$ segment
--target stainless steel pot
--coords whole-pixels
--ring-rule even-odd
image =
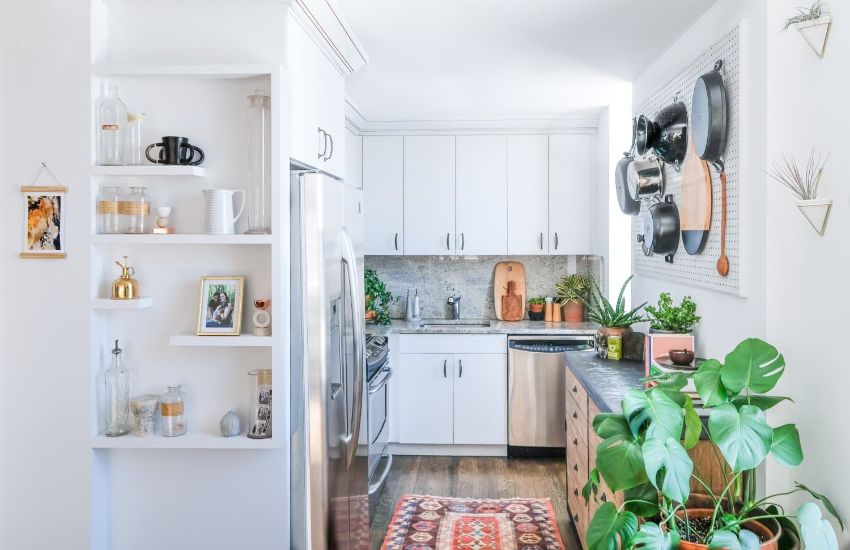
[[[663,164],[656,159],[649,159],[639,160],[635,159],[628,167],[627,172],[628,187],[629,195],[634,199],[645,199],[664,194],[664,185]]]
[[[642,243],[645,254],[652,253],[665,255],[665,261],[671,264],[678,248],[680,235],[680,221],[678,209],[671,195],[667,195],[663,200],[649,207],[643,218],[644,225],[643,234],[637,236],[637,240]]]
[[[628,215],[637,215],[640,211],[640,202],[630,192],[628,182],[628,171],[630,166],[634,160],[630,153],[625,153],[623,157],[617,164],[615,168],[615,175],[616,191],[619,205],[622,212]]]

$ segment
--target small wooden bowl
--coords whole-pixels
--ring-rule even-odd
[[[679,350],[670,350],[668,353],[670,360],[674,363],[681,366],[688,366],[693,362],[695,355],[693,351],[685,349]]]

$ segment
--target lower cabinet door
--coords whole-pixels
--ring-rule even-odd
[[[455,354],[454,407],[454,444],[507,445],[507,383],[506,354]]]
[[[453,357],[449,354],[400,354],[399,376],[397,381],[399,396],[399,442],[410,444],[452,444],[454,407],[453,396]]]

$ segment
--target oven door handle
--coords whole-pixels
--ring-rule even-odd
[[[392,465],[393,459],[393,455],[389,454],[385,454],[380,458],[385,458],[387,459],[383,470],[377,480],[373,483],[369,483],[368,490],[368,495],[370,496],[376,493],[380,489],[387,477],[390,471]]]
[[[392,376],[392,369],[388,366],[381,368],[381,372],[385,373],[376,384],[370,384],[368,392],[369,395],[372,395],[382,390],[387,384],[389,380]]]

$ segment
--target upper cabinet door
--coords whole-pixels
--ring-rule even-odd
[[[508,252],[507,207],[507,148],[505,136],[458,136],[456,140],[456,253],[460,255],[504,255]]]
[[[347,183],[359,189],[363,189],[363,138],[346,129],[346,147],[345,170],[344,178]]]
[[[546,255],[550,250],[549,219],[549,173],[548,169],[549,149],[549,137],[545,135],[519,135],[507,137],[507,167],[508,203],[507,207],[508,255]]]
[[[587,134],[568,134],[566,135],[550,135],[549,141],[549,212],[550,254],[565,255],[581,255],[590,253],[590,194],[592,171],[592,147],[591,136]]]
[[[363,171],[365,246],[365,255],[403,255],[404,235],[404,138],[397,136],[364,136],[362,140],[363,146]]]
[[[443,255],[455,253],[455,136],[409,136],[404,139],[404,255]]]

